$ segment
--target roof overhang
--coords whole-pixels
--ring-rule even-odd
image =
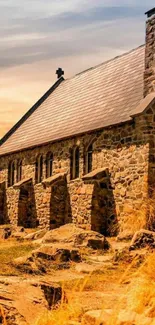
[[[23,185],[28,184],[32,182],[32,178],[28,178],[24,179],[13,185],[13,188],[16,189],[20,189]]]
[[[89,173],[83,176],[82,179],[84,181],[90,181],[99,180],[104,178],[107,177],[108,172],[108,168],[106,167],[104,168],[102,168],[96,169]]]
[[[66,173],[59,173],[43,180],[42,183],[43,185],[48,186],[52,186],[61,181],[65,180],[66,178]]]
[[[155,92],[153,92],[149,94],[143,99],[141,101],[134,111],[133,112],[131,116],[132,118],[140,114],[145,112],[149,107],[149,106],[154,104],[155,102]]]

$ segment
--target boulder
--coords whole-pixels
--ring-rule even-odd
[[[134,235],[131,242],[129,249],[132,250],[146,247],[155,248],[155,232],[143,229],[137,231]]]
[[[46,269],[44,265],[31,256],[27,257],[21,257],[14,259],[13,264],[15,267],[23,273],[39,275],[46,273]]]
[[[108,242],[104,236],[96,232],[89,230],[82,230],[82,232],[76,235],[76,237],[74,241],[74,245],[76,246],[80,246],[89,247],[95,250],[100,249],[105,249],[105,250],[110,248],[110,246]]]
[[[50,247],[45,245],[36,250],[32,252],[32,256],[35,258],[39,258],[44,259],[49,261],[64,262],[74,261],[75,262],[80,262],[81,260],[81,258],[78,249],[73,248],[69,248],[62,246],[57,247],[57,246]]]
[[[60,247],[55,246],[53,247],[47,246],[43,246],[38,249],[34,250],[31,255],[25,257],[21,257],[14,259],[13,264],[17,269],[24,273],[40,275],[45,273],[53,267],[55,268],[55,266],[59,266],[60,269],[69,267],[69,262],[73,261],[77,263],[81,261],[81,257],[79,253],[78,249],[72,248],[66,248],[62,246]]]
[[[108,242],[104,236],[94,231],[89,230],[85,230],[79,227],[78,227],[74,224],[67,224],[65,225],[60,227],[56,229],[48,231],[42,239],[42,243],[62,243],[71,244],[72,246],[79,247],[90,247],[94,249],[108,249],[110,246]]]

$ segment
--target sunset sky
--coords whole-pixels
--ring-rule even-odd
[[[145,19],[144,12],[152,8],[155,4],[153,0],[64,0],[0,0],[0,122],[0,138],[13,125],[56,80],[55,70],[60,66],[65,70],[65,78],[69,78],[76,73],[123,53],[144,43],[145,33]]]

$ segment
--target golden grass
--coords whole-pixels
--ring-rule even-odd
[[[146,316],[151,317],[155,317],[155,253],[152,253],[147,259],[146,261],[139,269],[136,273],[134,279],[132,280],[130,290],[128,296],[128,308],[132,311],[134,311],[140,314],[144,313]]]
[[[32,244],[32,242],[22,242],[15,240],[11,239],[6,241],[5,240],[1,240],[0,243],[0,266],[1,264],[0,271],[0,275],[10,276],[11,275],[18,275],[19,273],[16,268],[12,265],[12,263],[15,258],[22,257],[27,255],[33,250],[36,248],[36,245]]]
[[[130,313],[134,312],[140,315],[144,315],[146,317],[150,317],[151,321],[149,324],[154,325],[155,323],[155,257],[155,251],[147,257],[145,262],[133,273],[133,264],[135,264],[135,261],[126,267],[126,270],[123,275],[118,282],[120,284],[130,279],[130,284],[126,288],[126,310]],[[61,306],[57,310],[49,312],[42,316],[35,325],[63,325],[78,324],[81,320],[83,313],[82,306],[74,299],[72,299],[72,295],[70,295],[70,298],[67,304],[62,301]],[[86,277],[82,284],[81,280],[73,287],[72,293],[76,296],[76,292],[83,291],[88,285],[89,281],[94,282],[93,287],[95,285],[97,290],[101,285],[96,286],[100,278],[92,274]],[[118,316],[124,307],[121,297],[113,307],[113,312],[107,324],[108,325],[113,325],[120,324],[118,320]],[[142,325],[137,321],[133,322],[133,321],[128,320],[128,322],[124,322],[123,325]],[[114,280],[109,277],[109,283]],[[101,279],[105,280],[102,274]],[[100,325],[100,322],[97,322],[96,325]],[[104,307],[102,313],[104,315]],[[120,274],[117,274],[119,278]]]
[[[134,233],[139,230],[141,229],[145,229],[145,228],[150,230],[155,231],[155,191],[152,191],[149,195],[149,197],[144,199],[142,203],[137,201],[137,208],[134,207],[136,206],[128,205],[128,204],[124,206],[125,222],[125,226],[127,231]]]

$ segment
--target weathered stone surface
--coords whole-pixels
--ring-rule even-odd
[[[146,317],[145,315],[136,313],[131,311],[122,310],[118,310],[115,312],[111,309],[107,310],[96,310],[88,311],[83,317],[82,321],[82,325],[97,325],[95,324],[102,325],[106,325],[109,321],[109,324],[122,325],[140,324],[143,325],[153,325],[154,323],[154,318]]]
[[[112,310],[104,310],[106,311],[98,310],[94,310],[86,312],[84,316],[83,317],[82,321],[82,325],[96,325],[94,324],[102,325],[106,325],[110,318],[112,313]]]
[[[31,256],[27,257],[22,257],[14,259],[13,264],[15,267],[23,273],[32,274],[38,275],[46,273],[46,269],[45,266],[40,262],[41,261],[36,259]]]
[[[46,234],[47,230],[48,229],[41,229],[39,230],[34,232],[26,235],[24,238],[24,239],[29,240],[36,240],[41,238]]]
[[[96,232],[89,230],[85,230],[76,226],[76,225],[72,224],[68,224],[66,225],[61,227],[57,229],[49,231],[42,239],[43,244],[44,243],[67,243],[72,245],[76,247],[82,246],[86,247],[90,247],[94,249],[108,249],[110,246],[108,242],[104,236]]]
[[[147,94],[155,91],[155,81],[154,62],[155,64],[154,53],[155,39],[154,35],[155,31],[155,25],[154,14],[152,17],[147,20],[146,27],[146,41],[145,60],[145,64],[144,83],[144,96],[148,95]]]
[[[78,249],[72,248],[66,248],[62,245],[58,247],[57,246],[53,247],[50,247],[45,245],[41,247],[33,252],[32,255],[33,257],[38,258],[45,259],[50,261],[63,262],[68,262],[70,261],[79,262],[81,259]]]
[[[76,236],[75,242],[75,246],[82,246],[89,247],[93,249],[105,249],[105,250],[110,248],[110,246],[106,238],[103,236],[97,233],[90,231],[84,231],[84,232]]]
[[[153,325],[154,321],[154,319],[149,317],[144,316],[146,315],[136,313],[136,312],[121,310],[118,314],[117,320],[116,321],[116,325],[125,325],[137,324],[144,325]]]
[[[55,309],[57,307],[58,303],[62,302],[61,301],[62,295],[62,290],[61,286],[57,284],[50,285],[44,284],[42,284],[40,285],[42,290],[43,290],[46,301],[47,299],[49,309]]]
[[[155,232],[150,231],[143,229],[139,230],[141,231],[137,231],[133,237],[132,242],[131,240],[130,250],[136,249],[138,248],[142,248],[148,246],[152,248],[155,248]]]
[[[62,290],[59,284],[49,281],[44,282],[42,277],[37,277],[37,280],[34,279],[12,277],[14,278],[6,278],[1,279],[0,290],[1,293],[0,298],[0,304],[3,308],[4,314],[6,318],[6,322],[3,324],[12,325],[30,325],[38,323],[38,318],[39,318],[46,313],[48,309],[56,309],[61,301],[62,294]]]
[[[117,238],[118,241],[127,241],[131,240],[134,234],[133,231],[127,231],[127,230],[123,232],[118,235]]]

